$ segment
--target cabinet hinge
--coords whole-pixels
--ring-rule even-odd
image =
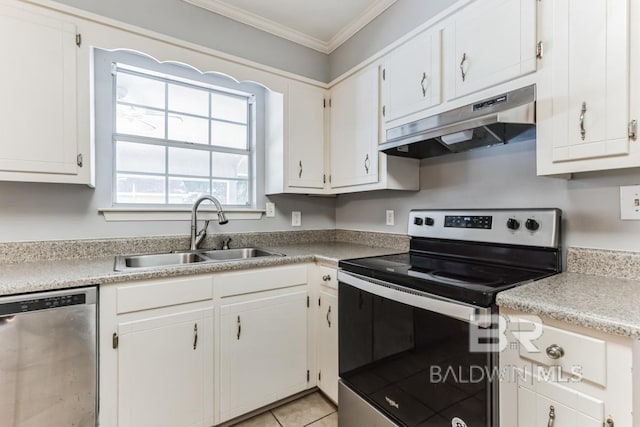
[[[318,306],[321,306],[321,297],[319,297],[318,300]]]
[[[80,33],[78,33],[77,35],[76,33],[75,41],[77,46],[80,47],[82,43],[82,37]]]
[[[323,99],[323,108],[326,108],[327,104],[326,106],[326,99]]]
[[[333,99],[329,98],[329,106],[331,109],[332,105],[332,100]]]
[[[382,79],[385,80],[386,80],[386,69],[383,68],[382,73]]]
[[[638,125],[637,120],[633,120],[629,122],[628,131],[628,135],[631,140],[636,141],[637,139]]]
[[[326,184],[326,174],[323,174],[323,184]]]
[[[307,382],[311,381],[310,380],[310,372],[311,371],[307,370]]]
[[[77,156],[77,166],[79,167],[83,167],[83,156],[80,152]]]
[[[321,381],[321,371],[319,371],[318,376],[318,381]]]
[[[382,113],[383,117],[386,117],[386,107],[384,104],[382,108]]]
[[[538,59],[542,59],[544,54],[544,48],[542,40],[537,43],[536,50],[536,56]]]
[[[112,347],[113,349],[117,349],[119,344],[119,337],[117,333],[115,331],[112,336]]]
[[[306,301],[307,307],[310,307],[310,298],[311,297],[307,296],[307,300]]]
[[[330,173],[329,178],[329,183],[333,182],[332,181],[332,176]]]

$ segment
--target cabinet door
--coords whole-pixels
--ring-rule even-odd
[[[299,83],[291,83],[289,87],[288,102],[288,185],[293,187],[314,188],[323,188],[325,179],[324,162],[324,114],[325,94],[323,90]]]
[[[552,161],[557,162],[629,154],[628,124],[629,114],[629,0],[616,1],[608,0],[553,0],[554,9],[552,90],[553,94],[553,142]]]
[[[11,172],[30,172],[74,175],[78,173],[77,159],[76,98],[76,30],[75,25],[16,8],[0,5],[0,48],[3,64],[0,74],[0,92],[3,100],[0,105],[0,171]]]
[[[441,103],[441,82],[440,78],[441,62],[441,31],[437,31],[428,31],[419,35],[393,51],[386,60],[383,70],[383,89],[384,95],[383,116],[386,123],[410,114],[415,113]]]
[[[307,291],[299,291],[271,297],[259,297],[245,302],[223,305],[221,309],[220,334],[220,411],[221,421],[225,421],[301,391],[305,389],[307,384]]]
[[[379,107],[379,70],[377,65],[373,65],[339,83],[331,92],[331,184],[333,188],[373,183],[378,182],[378,139],[379,121],[378,117]]]
[[[453,34],[449,33],[453,39],[455,56],[451,71],[455,73],[455,96],[459,97],[523,75],[536,70],[536,0],[484,0],[476,2],[465,9],[453,23]]]
[[[204,309],[119,324],[118,367],[118,427],[164,426],[171,427],[212,425],[213,358],[212,342],[213,332],[213,309]]]
[[[318,382],[318,386],[322,392],[326,394],[332,400],[337,403],[338,394],[338,312],[337,308],[338,300],[337,296],[327,291],[320,291],[320,299],[318,323],[319,327],[318,336],[318,367],[319,371]]]

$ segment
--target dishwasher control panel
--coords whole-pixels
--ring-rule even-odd
[[[81,305],[86,303],[86,293],[82,292],[80,293],[45,297],[28,300],[24,300],[4,303],[0,304],[0,316],[8,315],[12,315],[29,312],[60,308],[66,306]]]

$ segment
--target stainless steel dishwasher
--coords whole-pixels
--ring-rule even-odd
[[[76,427],[95,426],[97,418],[97,341],[96,332],[97,310],[97,287],[87,287],[66,290],[0,297],[0,427],[28,427],[45,426]]]

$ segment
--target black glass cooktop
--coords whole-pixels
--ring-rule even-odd
[[[482,306],[489,306],[493,304],[497,293],[523,283],[539,279],[555,273],[546,270],[488,263],[483,261],[463,260],[452,257],[407,253],[392,255],[353,259],[340,261],[339,265],[341,269],[365,276],[452,299]]]

